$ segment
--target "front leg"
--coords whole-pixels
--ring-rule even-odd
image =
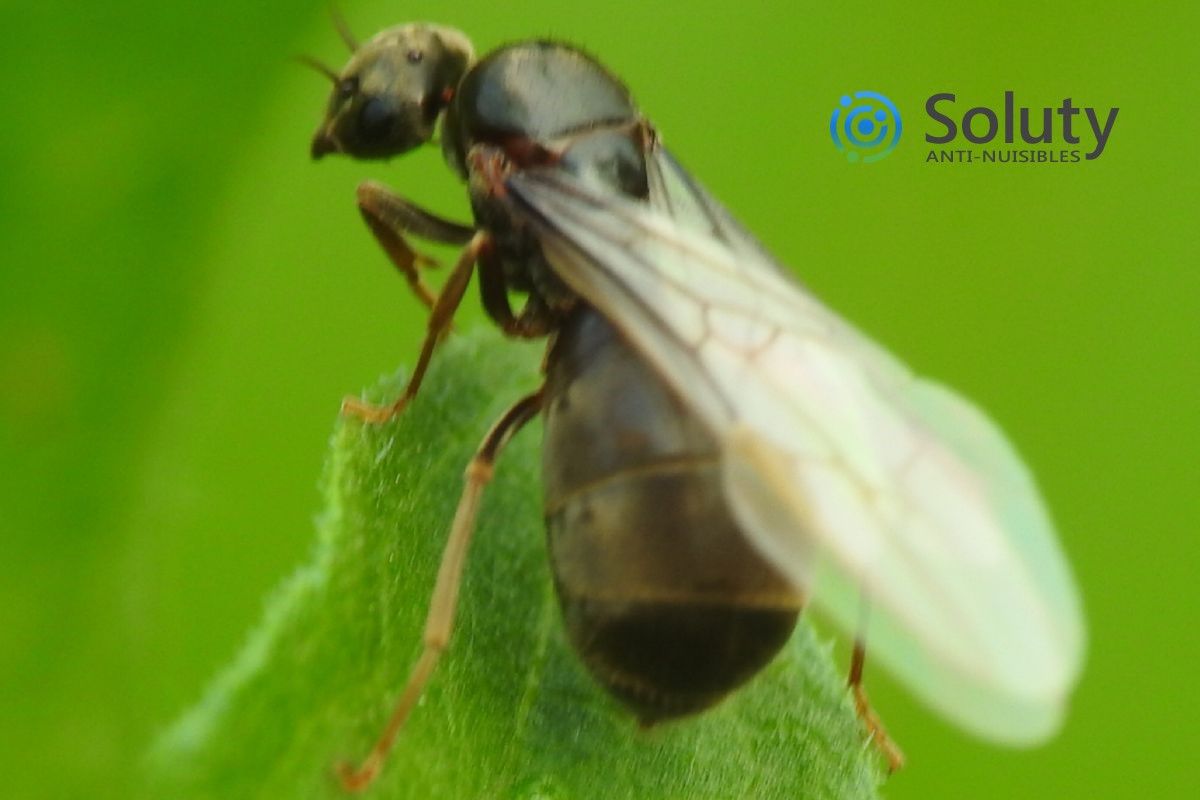
[[[456,264],[441,293],[433,304],[427,331],[416,366],[400,398],[390,405],[378,406],[366,403],[355,397],[344,398],[341,413],[356,416],[369,423],[383,423],[400,413],[417,393],[431,359],[435,347],[450,326],[453,316],[463,297],[477,261],[493,247],[492,236],[481,230],[475,232],[460,254]]]
[[[475,232],[474,228],[447,220],[423,209],[375,181],[365,181],[357,188],[357,203],[364,220],[391,261],[403,275],[414,293],[430,310],[435,307],[436,297],[420,278],[418,268],[438,266],[434,260],[414,250],[405,239],[405,234],[411,234],[429,240],[445,244],[465,245]]]

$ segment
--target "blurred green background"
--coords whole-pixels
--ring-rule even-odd
[[[925,711],[882,675],[870,674],[874,699],[911,762],[885,789],[889,797],[1196,797],[1197,695],[1189,673],[1200,657],[1195,631],[1200,427],[1200,295],[1195,136],[1199,126],[1194,10],[1189,4],[1007,3],[1002,9],[913,2],[841,9],[837,4],[689,2],[344,3],[345,14],[360,37],[402,20],[430,19],[464,28],[482,51],[510,39],[546,34],[582,43],[624,77],[679,157],[823,298],[918,368],[963,390],[999,418],[1038,473],[1084,590],[1091,634],[1090,659],[1063,736],[1035,752],[1006,751],[973,741]],[[192,701],[257,620],[265,593],[307,555],[317,503],[316,481],[339,399],[414,357],[424,317],[362,227],[352,202],[355,183],[372,176],[437,210],[465,219],[464,193],[431,148],[392,164],[309,163],[306,150],[326,98],[326,81],[287,60],[302,51],[340,65],[346,56],[320,2],[167,4],[120,1],[101,6],[51,2],[6,8],[1,89],[6,118],[0,138],[0,795],[18,798],[128,796],[146,742]],[[1081,165],[926,166],[922,104],[936,90],[999,107],[1008,88],[1022,105],[1121,107],[1104,157]],[[828,116],[840,94],[866,88],[887,93],[905,114],[905,137],[889,159],[850,166],[828,141]]]

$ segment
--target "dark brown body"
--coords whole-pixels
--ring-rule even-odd
[[[516,401],[492,426],[471,459],[430,602],[421,651],[384,731],[360,767],[339,766],[343,786],[358,791],[370,785],[450,641],[462,572],[482,493],[506,442],[541,412],[545,420],[544,463],[545,514],[554,581],[570,641],[596,679],[647,724],[704,710],[762,670],[788,640],[804,603],[801,594],[755,551],[732,518],[721,479],[721,443],[655,370],[622,339],[620,329],[588,304],[604,305],[605,294],[585,281],[569,284],[563,261],[547,259],[548,220],[519,188],[538,169],[590,190],[567,203],[650,202],[682,225],[735,241],[735,251],[761,252],[751,237],[675,163],[620,81],[590,56],[569,45],[537,40],[504,46],[476,61],[468,39],[453,29],[420,23],[386,29],[360,48],[344,30],[355,56],[340,74],[310,61],[334,82],[325,119],[312,140],[314,159],[335,151],[364,158],[388,158],[428,141],[440,116],[444,156],[469,185],[473,225],[443,219],[370,180],[358,186],[358,208],[390,259],[431,312],[418,362],[400,398],[383,407],[348,398],[342,410],[374,424],[390,420],[415,397],[437,344],[445,335],[476,269],[484,308],[507,335],[524,338],[551,336],[544,386]],[[409,234],[464,247],[438,295],[423,284],[418,267],[431,263],[406,242]],[[857,642],[849,678],[857,707],[894,769],[902,759],[870,711],[860,685],[865,647]],[[525,306],[514,315],[509,293],[526,294]],[[609,239],[617,247],[637,239]]]
[[[569,638],[594,676],[647,724],[706,709],[759,671],[789,639],[802,604],[797,591],[753,550],[732,519],[723,498],[715,441],[681,402],[596,312],[583,307],[564,323],[550,353],[547,370],[543,475],[547,529],[552,567]]]
[[[517,404],[497,430],[517,429],[540,405],[545,417],[544,479],[546,518],[554,578],[570,640],[597,679],[648,724],[708,708],[760,670],[788,640],[802,604],[799,593],[750,546],[725,506],[715,438],[603,317],[567,287],[544,256],[537,234],[504,198],[504,172],[551,167],[616,195],[648,202],[647,127],[625,86],[593,58],[570,45],[538,40],[504,46],[473,62],[462,34],[436,26],[412,25],[385,32],[359,51],[335,84],[326,120],[313,139],[314,157],[337,150],[369,157],[398,154],[429,138],[433,119],[444,112],[442,146],[448,163],[468,181],[475,226],[451,224],[374,187],[360,188],[360,208],[394,262],[420,288],[412,252],[402,240],[406,231],[466,245],[464,254],[436,304],[427,290],[423,295],[432,308],[430,333],[405,396],[381,413],[351,402],[351,409],[376,422],[396,413],[414,393],[440,329],[450,318],[477,261],[484,308],[508,335],[525,337],[552,334],[544,392]],[[509,292],[526,294],[526,304],[517,316],[509,306]],[[489,460],[506,434],[481,449]],[[438,613],[430,614],[447,631],[449,613]]]

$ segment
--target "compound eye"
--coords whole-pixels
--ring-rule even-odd
[[[364,140],[370,142],[378,142],[387,138],[390,134],[395,122],[396,116],[388,105],[378,98],[371,98],[364,103],[359,113],[358,130],[360,137]]]
[[[358,92],[359,84],[359,79],[355,76],[349,76],[338,81],[336,91],[339,98],[344,101],[354,96]]]

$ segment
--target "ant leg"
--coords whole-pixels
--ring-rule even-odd
[[[888,735],[881,721],[870,705],[862,682],[866,651],[865,642],[860,638],[855,641],[848,679],[848,685],[853,694],[857,714],[869,731],[871,739],[887,761],[889,774],[894,773],[904,765],[904,755],[898,746]]]
[[[357,416],[365,422],[383,423],[400,413],[417,393],[431,359],[435,346],[449,327],[469,283],[476,262],[482,253],[492,246],[491,236],[483,231],[476,231],[459,256],[457,262],[440,295],[436,298],[429,319],[427,331],[416,366],[400,398],[390,405],[378,406],[370,404],[353,397],[347,397],[343,401],[341,410],[343,414]]]
[[[361,215],[380,245],[396,268],[400,271],[415,294],[428,308],[433,309],[436,301],[435,295],[422,281],[418,271],[419,267],[429,268],[438,266],[436,261],[414,250],[405,239],[406,233],[441,243],[464,245],[471,239],[475,229],[439,217],[421,208],[374,181],[365,181],[357,187],[357,202]]]
[[[483,490],[492,478],[496,459],[510,439],[542,409],[543,389],[539,390],[519,400],[505,412],[486,435],[465,472],[465,488],[460,498],[443,554],[431,600],[423,636],[424,648],[408,679],[383,732],[368,755],[357,768],[345,763],[338,764],[337,771],[343,787],[350,791],[362,791],[376,778],[395,739],[429,679],[452,634],[462,572]]]
[[[508,292],[502,269],[491,254],[484,254],[479,261],[479,280],[482,302],[485,310],[505,335],[517,338],[540,338],[552,332],[552,318],[548,310],[535,294],[530,294],[522,311],[515,315],[508,300]]]

